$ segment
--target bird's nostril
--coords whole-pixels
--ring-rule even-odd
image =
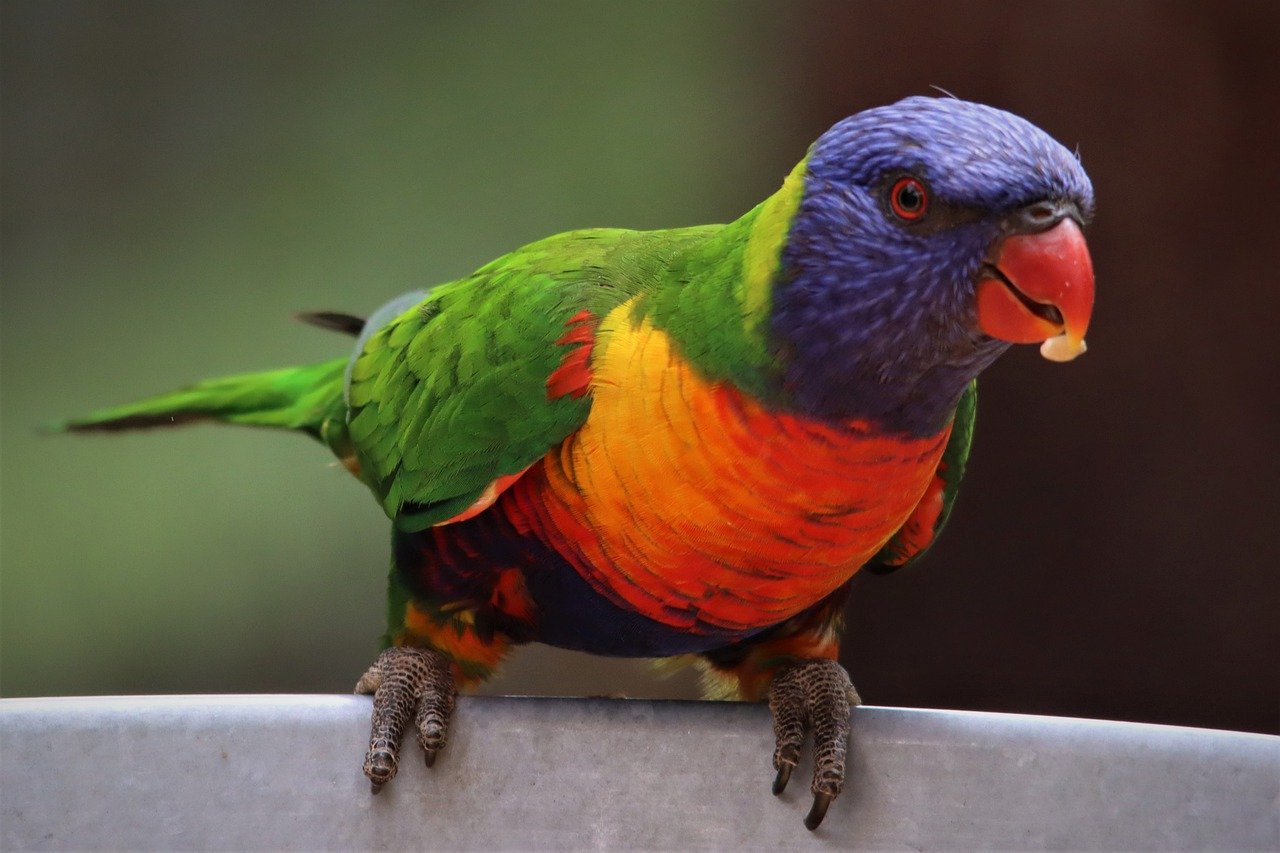
[[[1034,232],[1046,230],[1057,222],[1064,215],[1060,205],[1049,201],[1045,201],[1029,205],[1018,212],[1015,226],[1018,230]]]

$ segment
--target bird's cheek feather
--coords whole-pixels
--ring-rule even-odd
[[[1065,219],[1042,233],[1012,235],[1003,241],[994,262],[986,266],[976,289],[977,318],[981,330],[991,337],[1016,343],[1042,343],[1041,354],[1054,361],[1069,361],[1085,350],[1084,335],[1089,323],[1094,299],[1094,278],[1091,259],[1082,232],[1074,220]]]

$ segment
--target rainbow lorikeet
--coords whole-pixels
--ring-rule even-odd
[[[302,431],[324,443],[373,492],[394,524],[387,646],[356,687],[375,696],[372,729],[364,770],[376,791],[396,774],[399,743],[412,717],[429,765],[443,746],[458,687],[487,678],[512,646],[534,641],[608,656],[692,657],[730,694],[769,701],[777,740],[775,793],[786,785],[807,731],[815,733],[814,805],[805,823],[814,829],[843,785],[850,707],[859,700],[837,659],[842,603],[858,568],[901,566],[922,554],[947,520],[968,455],[975,411],[975,377],[1013,343],[1041,343],[1045,356],[1063,362],[1082,352],[1093,301],[1093,267],[1080,229],[1093,209],[1092,187],[1076,156],[1021,117],[958,99],[915,97],[846,118],[821,136],[774,194],[730,224],[645,232],[601,228],[561,233],[502,256],[466,277],[398,298],[365,320],[326,312],[305,318],[357,336],[353,354],[317,365],[225,378],[67,422],[69,430],[106,430],[211,420]]]

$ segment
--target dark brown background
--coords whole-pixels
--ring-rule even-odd
[[[343,344],[287,320],[294,309],[368,310],[396,293],[463,273],[504,250],[564,228],[602,225],[660,227],[733,218],[772,190],[818,133],[847,113],[939,87],[1022,114],[1079,151],[1096,187],[1099,213],[1088,232],[1099,283],[1088,356],[1063,366],[1020,347],[985,374],[970,473],[946,535],[922,564],[885,578],[858,578],[844,658],[865,700],[878,704],[1006,710],[1280,731],[1277,454],[1280,449],[1276,160],[1280,147],[1280,5],[1272,2],[762,3],[136,3],[5,2],[2,28],[2,279],[0,690],[6,695],[119,692],[347,690],[371,658],[380,628],[387,524],[364,492],[328,468],[324,453],[298,439],[208,428],[105,439],[41,439],[32,425],[207,376],[333,357]],[[591,661],[528,650],[494,691],[662,692],[639,676],[625,684]]]

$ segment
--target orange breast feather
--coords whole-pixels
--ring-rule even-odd
[[[753,629],[778,623],[815,603],[842,584],[899,529],[926,492],[951,430],[921,440],[876,435],[863,423],[833,425],[769,412],[727,384],[706,382],[674,352],[667,336],[646,321],[635,325],[625,304],[604,319],[592,361],[593,406],[587,424],[542,461],[541,494],[530,510],[541,517],[513,521],[551,532],[559,549],[593,588],[619,605],[679,628]]]

